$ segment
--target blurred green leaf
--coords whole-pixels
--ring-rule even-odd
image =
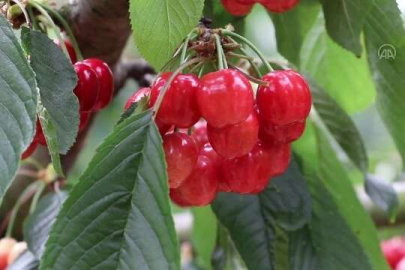
[[[405,164],[405,126],[404,115],[405,93],[404,89],[405,81],[405,53],[405,32],[399,10],[395,0],[376,0],[371,11],[368,15],[364,30],[368,58],[369,62],[378,92],[377,99],[377,107],[401,154],[403,163]]]
[[[323,11],[326,21],[326,29],[333,40],[348,50],[352,51],[356,56],[361,56],[362,48],[360,37],[361,32],[369,12],[373,4],[373,0],[320,0],[323,6]]]
[[[383,180],[376,177],[368,174],[365,180],[365,190],[372,200],[374,204],[388,214],[389,217],[394,220],[395,218],[396,212],[399,202],[399,200],[396,192],[392,185]]]
[[[5,190],[15,175],[21,155],[25,149],[29,146],[35,132],[37,95],[35,79],[35,75],[30,67],[22,49],[8,21],[0,13],[0,108],[0,202]]]
[[[140,114],[133,115],[117,126],[100,147],[88,168],[70,193],[62,208],[51,231],[41,263],[40,269],[75,269],[79,270],[91,268],[110,269],[180,269],[179,249],[170,207],[167,176],[161,139],[156,126],[153,122],[151,110]]]
[[[289,234],[290,239],[289,248],[289,253],[291,268],[291,270],[310,270],[319,269],[318,264],[318,259],[316,251],[311,238],[311,232],[309,226],[306,226],[302,228]]]
[[[79,105],[77,97],[74,95],[73,90],[77,83],[77,76],[70,61],[50,38],[39,31],[22,28],[21,38],[27,51],[30,55],[30,63],[36,75],[37,84],[40,91],[41,101],[42,105],[48,110],[49,117],[57,132],[58,144],[60,153],[66,154],[71,147],[75,142],[79,127]]]
[[[209,205],[205,207],[192,208],[193,216],[194,216],[193,227],[191,238],[195,251],[197,252],[198,262],[203,264],[203,269],[212,269],[211,264],[211,258],[216,246],[217,234],[217,220]]]
[[[163,67],[166,62],[170,59],[181,42],[194,27],[196,27],[202,15],[205,0],[130,0],[130,17],[135,40],[137,47],[144,58],[153,66],[158,70]]]
[[[375,89],[372,83],[371,77],[365,57],[357,58],[351,53],[340,47],[330,39],[325,30],[323,18],[320,16],[310,32],[309,32],[302,48],[301,57],[301,71],[308,74],[315,79],[316,82],[328,92],[333,99],[349,113],[353,113],[365,109],[373,103],[375,98]]]

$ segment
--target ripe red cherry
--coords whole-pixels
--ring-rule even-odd
[[[252,9],[253,4],[243,4],[237,1],[233,0],[221,0],[222,4],[227,11],[228,12],[233,15],[236,16],[243,16],[249,14]]]
[[[394,237],[394,238],[382,242],[381,244],[381,248],[386,259],[391,268],[394,269],[396,268],[401,259],[405,257],[405,240],[401,237]]]
[[[75,64],[77,61],[77,57],[72,45],[69,40],[64,40],[65,45],[67,49],[70,59],[72,64]],[[54,42],[60,49],[62,49],[61,45],[58,39],[55,39]]]
[[[200,155],[194,169],[192,173],[180,186],[177,190],[182,197],[193,206],[202,206],[207,205],[211,203],[215,197],[219,181],[216,167],[213,161],[209,157],[202,155]]]
[[[263,144],[258,142],[251,152],[244,156],[232,159],[223,160],[222,171],[224,180],[230,188],[232,192],[235,192],[243,194],[247,194],[255,192],[259,183],[267,183],[272,175],[272,170],[271,166],[272,154]]]
[[[225,69],[210,73],[204,76],[201,81],[200,86],[197,92],[197,99],[199,107],[201,113],[208,123],[210,125],[214,127],[222,127],[243,122],[251,114],[253,107],[253,90],[249,81],[238,71],[229,69]]]
[[[79,128],[79,132],[83,131],[88,125],[91,115],[91,113],[89,112],[80,112],[80,119]]]
[[[286,71],[278,71],[272,72],[264,76],[263,80],[267,81],[271,84],[268,87],[260,86],[257,93],[257,103],[261,118],[275,125],[285,125],[300,121],[304,121],[310,112],[312,100],[309,86],[303,77],[295,71],[288,70]]]
[[[167,165],[167,168],[169,180],[169,184],[170,188],[176,188],[180,186],[192,172],[198,158],[198,148],[193,138],[186,134],[177,132],[165,135],[163,139],[163,143]]]
[[[8,264],[8,258],[10,253],[13,248],[17,243],[17,242],[15,239],[11,238],[4,238],[0,240],[0,269],[3,270],[7,268]]]
[[[39,144],[37,140],[33,140],[31,143],[22,155],[21,158],[23,160],[24,160],[31,156],[34,152],[38,146],[38,144]]]
[[[178,205],[182,207],[186,207],[193,206],[179,193],[178,189],[170,189],[170,197],[173,202]]]
[[[299,2],[299,0],[264,0],[260,2],[262,3],[262,5],[268,10],[272,12],[280,13],[283,12],[288,11],[295,7]]]
[[[199,154],[207,157],[211,159],[211,160],[214,164],[217,170],[218,179],[218,191],[221,192],[230,192],[230,188],[222,176],[222,164],[224,160],[225,159],[221,156],[217,154],[217,153],[208,142],[201,149]]]
[[[208,125],[208,137],[210,142],[212,146],[218,154],[226,158],[232,158],[239,157],[245,155],[251,151],[256,144],[258,140],[259,126],[259,119],[257,114],[255,110],[253,110],[246,120],[237,124],[228,126],[221,128],[216,128]]]
[[[199,148],[200,149],[202,149],[207,142],[208,144],[207,125],[207,124],[205,120],[201,120],[195,125],[194,126],[194,130],[191,136],[193,137]]]
[[[270,123],[263,120],[260,126],[260,136],[259,134],[261,140],[267,143],[271,143],[282,144],[289,143],[297,140],[301,137],[305,130],[305,121],[301,122],[297,122],[281,126],[274,125]]]
[[[125,105],[125,110],[129,109],[133,103],[135,103],[141,100],[143,97],[148,96],[150,95],[151,91],[152,90],[148,87],[145,87],[138,90],[133,94],[131,96],[127,101]]]
[[[108,65],[103,61],[99,59],[94,58],[92,59],[88,59],[82,62],[91,67],[95,72],[97,76],[99,83],[99,93],[94,110],[100,110],[106,107],[111,101],[113,97],[114,90],[114,86],[113,75],[111,70]]]
[[[91,111],[94,109],[97,102],[100,88],[98,79],[96,74],[94,70],[90,67],[82,62],[79,62],[74,65],[74,68],[78,77],[78,83],[74,90],[75,95],[78,97],[80,105],[80,111]]]
[[[181,128],[187,128],[193,126],[201,117],[198,107],[196,98],[196,94],[199,84],[199,78],[192,74],[178,74],[173,81],[166,93],[163,101],[159,109],[157,117],[161,122]],[[173,73],[163,73],[152,86],[150,102],[150,106],[153,106],[157,100],[161,90],[163,89],[166,83],[172,74]]]
[[[40,144],[43,145],[47,145],[45,136],[43,132],[41,124],[39,118],[37,118],[36,125],[36,133],[34,137],[34,141],[36,141]]]

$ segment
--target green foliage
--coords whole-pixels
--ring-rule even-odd
[[[137,269],[141,268],[156,269],[179,269],[179,249],[170,208],[168,192],[168,185],[161,139],[155,125],[152,120],[152,113],[149,111],[133,115],[114,128],[113,132],[99,148],[97,153],[77,185],[73,188],[60,213],[52,229],[41,264],[40,269],[86,269],[94,267],[113,269]]]
[[[360,39],[360,35],[370,10],[373,4],[373,0],[320,0],[323,6],[326,22],[326,29],[333,40],[348,50],[352,51],[355,55],[360,56],[362,51],[362,47]]]
[[[70,61],[49,37],[40,32],[23,28],[21,38],[25,48],[30,57],[30,63],[36,75],[37,84],[40,91],[41,102],[48,112],[50,121],[56,130],[58,140],[59,152],[65,155],[75,142],[79,126],[79,105],[77,97],[74,95],[73,90],[77,83],[77,76]]]
[[[4,17],[0,13],[0,107],[0,200],[3,195],[5,190],[14,176],[22,153],[29,145],[35,132],[35,118],[37,94],[35,80],[35,76],[29,65],[22,49],[10,25]]]
[[[130,0],[130,16],[136,44],[140,52],[145,59],[158,70],[169,60],[180,43],[191,30],[196,26],[202,15],[205,0]]]
[[[388,184],[383,180],[371,175],[366,175],[365,190],[377,207],[378,207],[388,214],[392,221],[395,219],[396,211],[399,204],[399,200],[395,190],[392,185]]]
[[[405,55],[402,53],[405,49],[405,32],[400,14],[395,0],[377,0],[368,14],[364,29],[368,59],[377,89],[378,93],[377,100],[377,107],[398,148],[404,162],[405,164],[405,128],[404,113],[405,93],[404,89],[405,81],[404,73],[405,75]],[[393,47],[397,53],[395,59],[380,57],[382,52],[386,50],[393,53]]]

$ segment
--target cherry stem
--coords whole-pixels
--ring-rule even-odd
[[[30,1],[29,3],[33,6],[44,16],[51,27],[54,31],[59,41],[63,51],[70,60],[70,57],[66,46],[62,37],[61,33],[59,29],[54,22],[48,13],[40,4],[35,1]]]
[[[184,64],[182,63],[186,62],[186,56],[188,48],[189,41],[197,37],[196,33],[197,29],[193,29],[187,36],[182,46],[180,62],[180,64]]]
[[[262,61],[266,68],[267,68],[268,72],[270,72],[274,71],[274,70],[264,56],[257,47],[252,44],[249,40],[235,33],[228,30],[222,30],[221,33],[226,36],[229,36],[234,37],[234,38],[239,40],[249,46],[259,57]]]
[[[214,35],[216,47],[217,53],[218,65],[218,69],[220,70],[224,69],[224,61],[223,56],[222,47],[219,35],[216,34]]]
[[[249,80],[257,84],[265,86],[269,86],[270,85],[269,82],[258,79],[250,75],[245,73],[245,72],[235,65],[229,62],[229,64],[232,68],[236,69],[241,73],[246,76]]]
[[[253,57],[247,56],[248,55],[238,54],[233,52],[229,52],[228,55],[239,58],[249,60],[253,60]]]
[[[13,2],[18,5],[23,13],[27,24],[29,28],[32,28],[32,26],[29,15],[28,14],[25,6],[18,0],[10,0]]]
[[[192,59],[179,66],[177,70],[175,70],[168,80],[165,85],[161,91],[159,96],[153,109],[153,119],[154,121],[163,101],[165,95],[171,84],[174,80],[177,75],[184,69],[195,64],[200,62],[204,62],[208,60],[210,60],[210,58],[204,57],[199,57]]]
[[[41,181],[40,183],[41,183],[35,193],[30,206],[29,214],[32,214],[35,210],[39,200],[45,189],[47,185],[45,182]]]
[[[38,25],[38,23],[34,13],[31,6],[29,6],[27,7],[28,13],[31,19],[33,24],[33,28],[36,30],[40,29]]]
[[[190,73],[194,73],[198,70],[199,70],[200,67],[205,64],[205,62],[201,62],[195,65],[195,66],[191,68]]]
[[[77,57],[78,61],[82,61],[84,58],[82,54],[77,41],[74,35],[72,30],[67,22],[60,13],[54,10],[48,6],[44,4],[39,4],[46,10],[60,22],[67,33],[72,44],[74,50]]]
[[[6,233],[6,237],[11,237],[17,214],[21,206],[34,194],[40,183],[39,181],[36,181],[32,183],[26,188],[24,190],[16,202],[12,210],[9,222]]]
[[[250,60],[248,60],[250,64],[253,68],[256,73],[257,76],[261,78],[262,78],[262,74],[259,69],[257,65],[254,63],[254,59],[253,58]],[[247,55],[247,53],[245,49],[244,48],[240,48],[240,51],[245,55]]]
[[[205,69],[205,65],[202,65],[202,66],[198,73],[198,77],[201,78]]]

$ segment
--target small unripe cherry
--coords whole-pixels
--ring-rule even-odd
[[[264,76],[262,80],[269,82],[269,86],[259,86],[257,93],[257,101],[260,117],[274,125],[285,125],[305,120],[309,114],[311,109],[312,100],[309,86],[303,77],[297,72],[290,70],[283,71],[274,71]]]
[[[202,155],[200,155],[191,175],[177,188],[177,192],[181,195],[183,199],[189,203],[194,206],[204,206],[210,204],[214,200],[216,193],[219,181],[218,177],[217,170],[213,161],[209,157]]]
[[[175,126],[181,128],[188,128],[196,124],[201,117],[196,98],[196,92],[199,86],[200,81],[198,77],[193,74],[178,74],[171,83],[165,95],[157,115],[157,119],[166,124]],[[169,71],[168,73],[163,73],[154,83],[151,88],[150,108],[154,105],[167,82],[172,75]]]
[[[256,144],[258,140],[259,126],[259,119],[257,114],[254,109],[247,119],[235,125],[229,125],[222,128],[216,128],[208,125],[208,137],[210,142],[212,146],[218,154],[226,158],[233,158],[242,156],[248,154],[253,148]]]
[[[99,81],[95,72],[91,67],[87,65],[82,62],[79,62],[74,65],[74,68],[78,77],[78,83],[73,91],[78,98],[80,105],[80,111],[90,111],[94,110],[96,103],[97,103],[100,89]]]
[[[254,101],[253,98],[253,89],[248,79],[237,70],[227,69],[217,71],[206,74],[201,80],[200,86],[197,92],[197,99],[199,108],[202,115],[210,126],[217,127],[218,128],[239,123],[245,120],[252,113]]]
[[[87,59],[82,62],[91,67],[95,72],[97,76],[99,83],[99,94],[95,105],[94,110],[100,110],[106,107],[111,101],[113,97],[114,89],[114,83],[113,76],[112,72],[107,63],[101,60],[96,58]]]
[[[167,165],[167,169],[169,181],[170,188],[176,188],[180,186],[192,172],[198,158],[198,148],[193,138],[186,134],[176,132],[174,133],[168,134],[163,137],[163,143]]]

